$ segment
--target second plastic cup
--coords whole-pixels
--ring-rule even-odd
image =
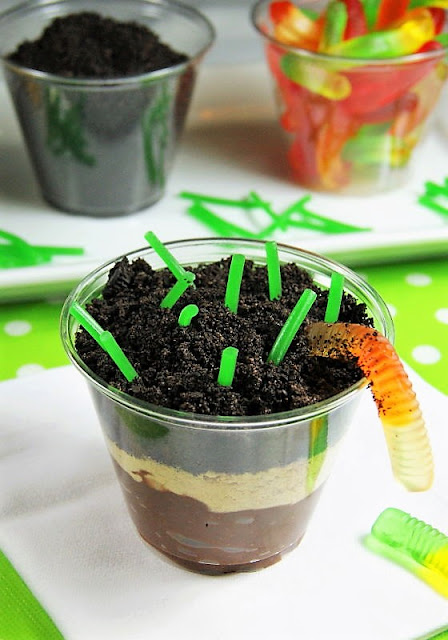
[[[313,405],[284,413],[245,417],[206,416],[172,410],[144,402],[114,389],[90,370],[77,353],[75,339],[79,326],[69,311],[74,301],[83,306],[101,294],[114,261],[92,272],[74,289],[65,302],[61,322],[62,341],[69,357],[88,383],[111,457],[131,516],[140,535],[147,543],[178,564],[200,573],[213,574],[252,570],[271,565],[300,543],[328,476],[344,435],[352,422],[358,401],[366,386],[365,379],[338,395]],[[337,271],[344,275],[346,291],[365,304],[377,328],[392,341],[393,324],[385,303],[369,285],[352,271],[323,257],[279,244],[279,257],[282,263],[294,262],[309,272],[317,284],[323,288],[329,287],[332,272]],[[259,241],[243,240],[203,239],[174,242],[166,245],[178,261],[185,266],[218,261],[236,252],[262,265],[266,259],[265,244]],[[141,257],[156,269],[166,266],[151,248],[128,254],[130,262]]]
[[[262,0],[253,7],[252,16],[253,24],[262,39],[278,105],[280,123],[286,142],[288,159],[293,178],[305,188],[343,194],[369,194],[398,187],[409,179],[412,161],[425,132],[447,75],[446,48],[386,59],[344,57],[311,51],[279,40],[270,14],[271,0]],[[317,15],[330,3],[310,0],[307,4],[296,3],[296,7],[305,11],[315,10]]]
[[[194,9],[171,0],[152,2],[148,0],[31,0],[0,16],[0,52],[10,93],[43,197],[56,208],[70,212],[96,216],[124,215],[150,206],[162,197],[185,121],[195,83],[198,64],[214,39],[214,28],[203,15]],[[24,41],[38,38],[46,26],[55,18],[82,11],[90,11],[121,21],[134,21],[153,30],[164,44],[187,56],[187,60],[175,66],[136,76],[110,79],[81,79],[58,76],[23,67],[8,60],[8,56]]]

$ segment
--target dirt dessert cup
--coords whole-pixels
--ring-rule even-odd
[[[0,15],[0,53],[7,83],[39,186],[44,199],[53,206],[63,211],[94,216],[116,216],[129,214],[152,205],[163,196],[190,103],[199,65],[214,39],[214,28],[198,10],[170,0],[159,2],[147,0],[30,0]],[[176,54],[167,66],[146,72],[110,77],[85,77],[52,73],[32,68],[9,59],[20,45],[38,40],[53,20],[87,12],[122,23],[134,23],[155,33],[160,42]],[[67,57],[88,58],[89,51],[85,50]],[[118,35],[113,42],[122,47],[122,41]],[[122,36],[127,48],[133,45]],[[160,53],[155,46],[154,56],[160,58]],[[128,57],[132,54],[126,48],[124,55]],[[54,55],[63,58],[63,54],[56,51]]]
[[[406,9],[407,3],[391,1],[350,3],[342,1],[281,2],[274,0],[261,0],[254,5],[251,15],[253,26],[262,40],[276,100],[281,133],[279,140],[287,155],[292,179],[307,189],[345,195],[368,195],[400,187],[410,180],[416,156],[434,115],[434,110],[448,73],[447,57],[446,11],[434,2],[411,3],[413,8]]]
[[[113,387],[93,372],[79,354],[75,342],[81,325],[69,311],[76,302],[83,308],[102,294],[115,260],[89,274],[69,295],[64,305],[61,318],[61,337],[68,357],[87,381],[104,434],[105,440],[132,519],[142,539],[177,564],[197,572],[213,575],[259,569],[271,565],[300,543],[318,501],[345,433],[354,420],[356,407],[367,385],[363,376],[341,392],[322,401],[296,409],[269,414],[241,416],[205,415],[170,409],[143,401]],[[280,265],[294,263],[308,272],[314,284],[327,293],[334,272],[344,277],[344,293],[354,298],[354,304],[361,305],[378,330],[393,340],[393,324],[386,305],[377,292],[354,272],[324,257],[285,245],[277,245]],[[234,254],[241,254],[258,265],[266,265],[265,242],[217,238],[177,241],[165,245],[182,267],[213,264]],[[165,263],[151,247],[126,255],[131,264],[141,258],[157,270],[165,268]],[[177,316],[184,305],[179,301],[170,311]],[[126,278],[117,272],[113,278],[116,283]],[[220,339],[217,335],[209,339],[208,345]],[[190,326],[178,330],[189,332]]]

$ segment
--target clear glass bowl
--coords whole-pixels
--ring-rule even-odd
[[[316,52],[281,42],[276,36],[275,26],[270,18],[271,0],[261,0],[253,6],[251,17],[253,25],[263,42],[277,105],[280,125],[279,145],[285,146],[292,178],[299,184],[308,189],[346,195],[367,195],[399,187],[408,181],[412,173],[412,161],[426,132],[448,73],[446,57],[447,48],[385,59],[345,57]],[[310,0],[305,3],[295,2],[295,7],[314,10],[319,14],[329,3],[319,0]]]

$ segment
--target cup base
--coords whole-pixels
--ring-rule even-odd
[[[223,512],[213,511],[204,503],[196,498],[171,491],[159,483],[153,472],[135,469],[127,472],[113,459],[114,465],[131,518],[141,538],[150,546],[178,565],[195,572],[211,575],[219,575],[229,573],[253,571],[269,566],[280,560],[283,555],[297,546],[306,532],[308,524],[321,495],[324,483],[305,497],[296,502],[280,505]]]
[[[146,545],[176,565],[195,573],[211,576],[219,576],[234,573],[243,573],[254,572],[271,566],[277,563],[282,559],[284,555],[294,550],[300,543],[303,537],[301,537],[287,548],[266,558],[245,563],[237,564],[214,564],[187,560],[169,553],[157,547],[148,541],[140,534],[141,538]]]

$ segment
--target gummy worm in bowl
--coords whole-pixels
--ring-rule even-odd
[[[355,358],[370,386],[383,427],[394,476],[410,491],[423,491],[429,489],[433,480],[433,457],[423,417],[417,399],[405,370],[392,344],[376,330],[362,325],[345,323],[330,324],[319,322],[310,325],[306,328],[312,355],[340,359]]]

